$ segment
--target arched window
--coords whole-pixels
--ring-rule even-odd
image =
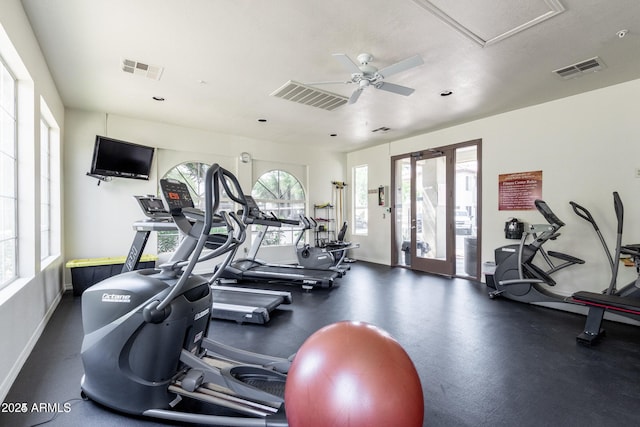
[[[262,211],[273,214],[280,218],[299,220],[299,216],[305,214],[305,194],[302,185],[294,175],[282,170],[272,170],[261,175],[253,186],[251,194]],[[299,227],[284,226],[280,228],[270,228],[266,234],[262,246],[289,245],[293,244],[300,231]],[[254,226],[252,231],[254,239],[258,231]]]

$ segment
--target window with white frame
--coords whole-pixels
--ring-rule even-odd
[[[17,208],[18,204],[17,195],[16,115],[16,81],[0,57],[0,201],[0,288],[17,278],[17,247],[18,239]]]
[[[51,166],[51,142],[50,127],[44,119],[41,119],[40,124],[40,208],[40,255],[41,259],[45,259],[51,255],[52,233],[51,225],[52,223],[52,210],[51,195],[52,189]]]
[[[279,218],[298,220],[300,216],[305,214],[305,193],[302,185],[294,175],[282,170],[271,170],[261,175],[253,186],[251,194],[260,209],[268,214],[272,213]],[[300,227],[283,226],[279,228],[270,228],[265,235],[262,246],[277,246],[292,245],[300,232]],[[255,239],[259,231],[256,227],[252,227],[253,238]]]
[[[40,143],[40,255],[43,260],[60,254],[61,214],[60,191],[60,130],[53,116],[45,102],[41,98]],[[41,267],[47,267],[43,263]]]
[[[361,165],[353,168],[353,221],[353,234],[368,234],[368,165]]]

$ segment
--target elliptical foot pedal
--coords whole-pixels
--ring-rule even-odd
[[[186,390],[193,393],[196,389],[202,385],[204,378],[204,374],[201,370],[191,369],[181,380],[181,387]]]
[[[238,366],[230,368],[227,372],[231,376],[237,380],[245,384],[268,393],[272,395],[280,397],[284,400],[284,392],[286,380],[286,375],[273,371],[253,366],[247,366]]]

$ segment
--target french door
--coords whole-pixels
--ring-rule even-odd
[[[467,276],[475,278],[479,276],[478,258],[479,184],[479,140],[392,157],[393,212],[392,233],[393,237],[392,264],[408,267],[415,270],[449,276]]]

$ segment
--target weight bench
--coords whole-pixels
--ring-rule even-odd
[[[580,291],[574,294],[571,298],[571,302],[588,306],[589,308],[585,325],[584,331],[576,338],[579,343],[589,345],[596,343],[598,339],[605,335],[605,331],[601,328],[604,312],[608,311],[622,315],[633,319],[640,320],[640,299],[627,298],[615,295],[602,294],[593,292]]]

